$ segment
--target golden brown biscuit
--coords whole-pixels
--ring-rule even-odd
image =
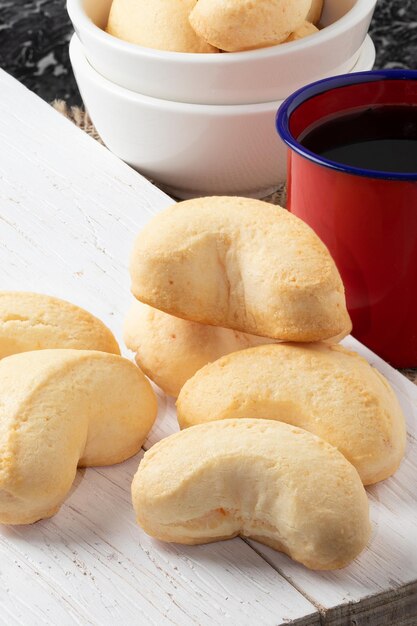
[[[275,339],[298,341],[313,341],[325,339],[350,331],[351,323],[346,308],[343,284],[334,262],[325,246],[307,225],[284,209],[261,201],[234,197],[208,197],[181,202],[160,213],[149,222],[139,235],[134,246],[130,267],[133,294],[138,300],[178,317]]]
[[[101,352],[74,350],[44,350],[14,355],[0,360],[0,524],[27,524],[55,514],[71,489],[77,466],[107,465],[121,462],[138,452],[156,417],[157,405],[155,394],[143,374],[133,363],[119,356]]]
[[[313,24],[309,22],[305,21],[299,28],[290,35],[286,41],[287,42],[295,41],[306,37],[319,32],[318,28]]]
[[[163,541],[191,544],[207,543],[240,535],[253,538],[287,554],[311,569],[334,569],[346,566],[365,548],[370,532],[367,496],[356,470],[336,449],[317,437],[287,424],[265,420],[242,419],[213,422],[193,427],[162,440],[146,452],[132,483],[132,498],[138,522],[147,533]]]
[[[2,291],[0,295],[0,358],[21,352],[52,348],[67,348],[93,350],[120,354],[120,349],[112,333],[101,321],[85,310],[66,301],[42,294],[24,292]]]
[[[111,7],[106,31],[110,34],[125,41],[147,47],[162,50],[180,52],[207,53],[215,53],[219,50],[199,37],[191,27],[188,18],[197,0],[138,0],[113,0]]]
[[[226,354],[254,346],[273,342],[273,340],[228,329],[196,323],[172,316],[140,302],[135,301],[128,313],[124,326],[124,339],[127,347],[136,353],[136,362],[143,372],[167,394],[176,397],[187,380],[206,364],[215,360]]]
[[[200,37],[214,46],[228,52],[257,48],[274,45],[285,41],[292,32],[305,20],[311,5],[311,0],[198,0],[191,12],[189,18],[191,26]]]
[[[290,344],[277,344],[257,347],[225,356],[201,369],[184,386],[177,401],[178,419],[182,428],[209,421],[233,418],[265,418],[286,422],[312,432],[336,447],[356,468],[364,484],[371,484],[387,478],[396,471],[404,455],[406,438],[405,420],[395,394],[383,376],[356,353],[337,345],[313,344],[308,345]]]
[[[323,4],[324,4],[323,0],[312,0],[310,9],[308,15],[307,13],[306,21],[312,23],[317,26],[320,20],[322,14],[323,8]]]
[[[141,370],[167,394],[176,397],[187,380],[205,365],[227,354],[259,345],[275,343],[273,339],[256,336],[229,329],[201,324],[175,317],[135,300],[126,317],[124,325],[124,339],[126,346],[136,354],[136,361]],[[344,335],[326,340],[335,343],[343,339]]]

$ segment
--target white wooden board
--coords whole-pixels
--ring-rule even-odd
[[[128,492],[141,455],[119,466],[80,472],[69,499],[55,518],[32,526],[0,529],[0,624],[190,624],[282,624],[294,620],[296,624],[381,625],[417,625],[417,431],[417,390],[410,382],[350,337],[346,342],[363,354],[392,381],[410,422],[407,457],[396,477],[369,489],[374,533],[369,547],[350,568],[334,573],[313,573],[260,544],[238,540],[196,547],[167,546],[150,539],[136,526]],[[121,322],[130,302],[127,262],[134,236],[152,215],[169,204],[170,199],[4,73],[0,73],[0,289],[36,290],[68,299],[90,310],[110,326],[121,341]],[[178,429],[173,403],[161,394],[158,420],[145,447]]]
[[[318,625],[320,616],[313,605],[241,539],[193,548],[166,545],[149,539],[136,525],[130,498],[130,485],[141,455],[119,466],[80,472],[70,497],[55,518],[27,527],[4,527],[0,529],[0,625],[62,624],[132,625],[197,624],[262,624],[274,626],[294,620],[301,625]],[[3,72],[0,77],[0,289],[33,290],[62,297],[87,308],[109,325],[121,341],[121,321],[131,301],[127,263],[134,236],[153,214],[173,201]],[[153,442],[177,429],[174,412],[161,395],[159,420],[151,436]]]

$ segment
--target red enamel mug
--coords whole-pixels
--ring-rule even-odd
[[[348,309],[353,323],[353,335],[395,367],[417,367],[417,173],[392,173],[360,169],[328,160],[304,148],[297,139],[309,128],[330,116],[346,113],[358,107],[386,104],[417,104],[417,71],[386,70],[337,76],[308,85],[290,96],[283,104],[277,113],[277,131],[288,147],[288,209],[312,227],[329,249],[339,269],[345,286]]]

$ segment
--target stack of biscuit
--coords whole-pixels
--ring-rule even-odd
[[[0,523],[11,524],[32,523],[55,514],[70,491],[78,467],[109,465],[124,461],[139,451],[156,417],[157,403],[155,394],[142,372],[127,359],[121,357],[119,347],[111,331],[98,319],[86,311],[65,301],[41,294],[22,292],[0,292]]]
[[[156,396],[144,373],[169,394],[176,396],[180,431],[163,440],[146,452],[132,483],[132,499],[138,522],[147,533],[161,540],[189,544],[207,543],[240,535],[257,539],[313,569],[333,569],[347,566],[365,547],[371,531],[365,486],[386,479],[397,470],[405,451],[405,420],[396,397],[387,381],[360,356],[337,344],[351,329],[341,277],[326,247],[306,224],[280,207],[247,198],[213,197],[180,202],[159,214],[138,234],[131,260],[132,291],[137,300],[126,318],[124,337],[128,347],[135,351],[138,366],[120,356],[119,346],[109,329],[93,315],[61,299],[24,292],[0,292],[0,523],[15,524],[30,523],[55,514],[67,496],[79,466],[116,464],[139,452],[158,412]]]
[[[336,343],[352,330],[341,277],[326,247],[306,224],[280,207],[247,198],[213,197],[180,202],[159,214],[140,232],[134,247],[130,267],[133,294],[137,299],[125,322],[125,340],[143,371],[169,394],[176,396],[180,431],[147,451],[132,484],[132,495],[138,522],[148,533],[162,540],[191,544],[213,541],[239,535],[252,537],[284,552],[314,570],[344,567],[363,550],[371,533],[365,486],[386,479],[397,470],[405,451],[405,420],[396,397],[387,381],[360,356]]]
[[[261,48],[299,39],[316,33],[323,7],[323,0],[113,0],[110,11],[106,30],[110,34],[128,42],[155,49],[179,52],[204,53],[229,52]]]

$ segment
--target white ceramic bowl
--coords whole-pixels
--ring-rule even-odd
[[[82,42],[91,65],[101,74],[116,84],[136,92],[158,98],[174,101],[207,104],[242,104],[266,102],[284,99],[294,91],[305,84],[333,75],[349,72],[355,64],[369,27],[376,0],[326,0],[322,21],[326,27],[318,33],[302,40],[258,50],[223,54],[204,54],[165,52],[130,44],[109,35],[103,30],[107,22],[111,0],[67,0],[67,9],[77,34]]]
[[[282,101],[245,105],[201,105],[173,102],[140,95],[116,85],[104,78],[89,64],[81,43],[75,34],[70,45],[70,57],[80,91],[93,122],[106,145],[116,155],[146,176],[159,184],[172,195],[182,198],[215,194],[232,194],[264,196],[286,178],[286,147],[275,132],[275,115]],[[371,40],[367,37],[354,71],[371,70],[375,59],[375,49]]]

